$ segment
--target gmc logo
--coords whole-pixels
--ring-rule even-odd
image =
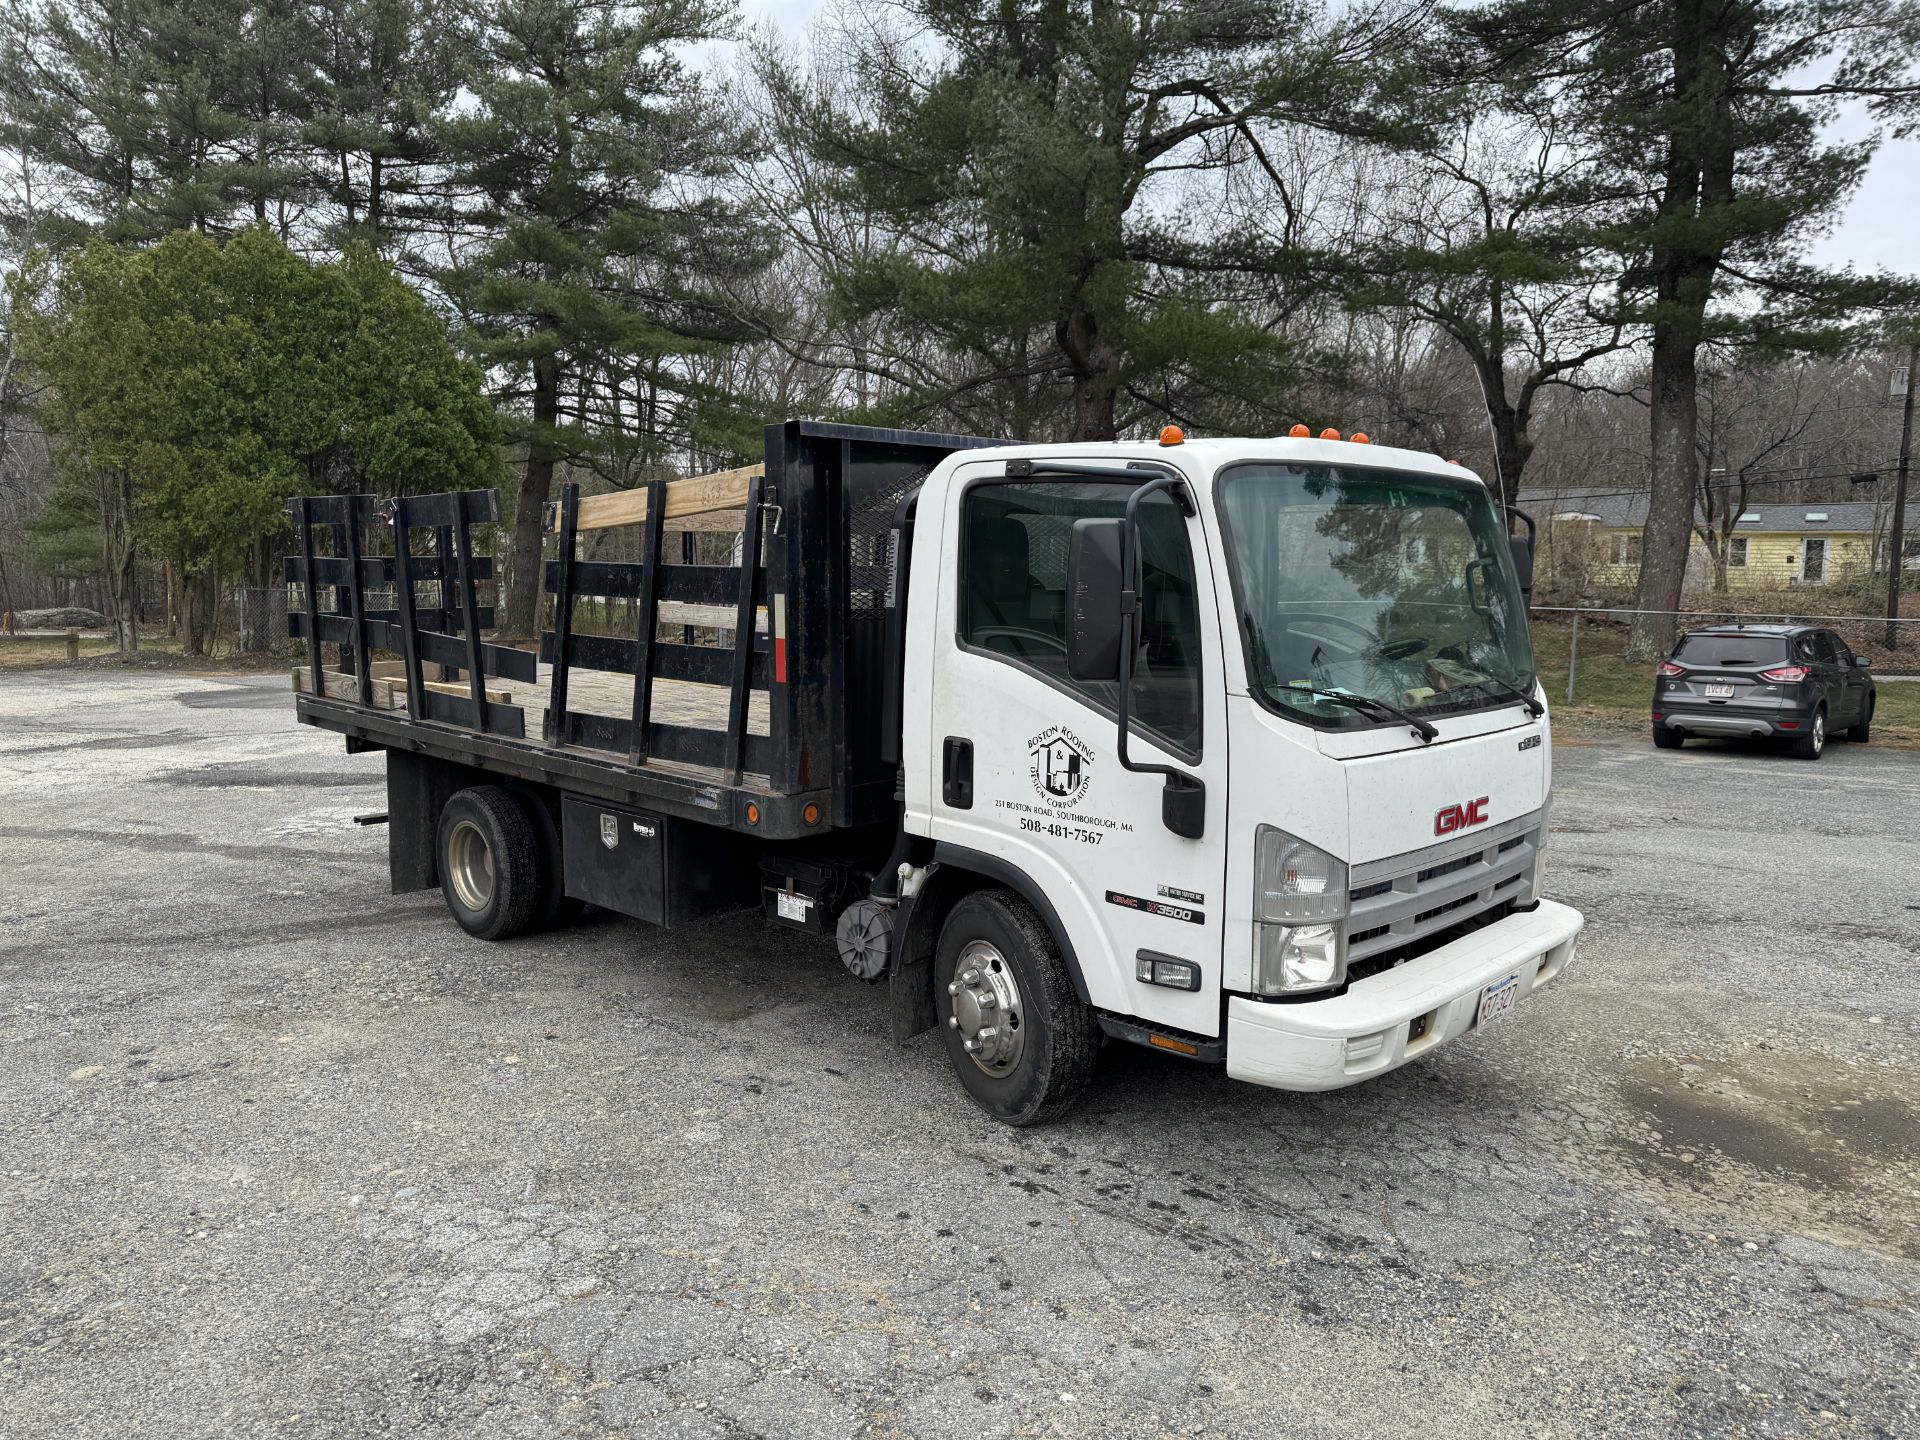
[[[1453,805],[1443,808],[1436,813],[1435,835],[1443,836],[1487,822],[1490,797],[1483,796],[1463,806]]]

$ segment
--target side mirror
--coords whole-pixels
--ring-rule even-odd
[[[1533,586],[1534,564],[1534,548],[1530,534],[1526,537],[1515,535],[1509,537],[1509,546],[1523,599],[1530,601]]]
[[[1083,518],[1075,521],[1070,534],[1067,569],[1066,626],[1068,676],[1084,681],[1118,681],[1122,679],[1122,539],[1126,522],[1118,518]]]
[[[1868,657],[1857,654],[1853,656],[1853,665],[1857,668],[1868,668],[1872,662]]]

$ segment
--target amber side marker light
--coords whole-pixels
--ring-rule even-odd
[[[758,825],[760,818],[760,810],[756,803],[749,802],[746,807],[745,817],[749,825]]]
[[[1150,1033],[1148,1042],[1151,1046],[1190,1056],[1196,1056],[1200,1053],[1198,1046],[1194,1044],[1156,1033]]]
[[[1185,438],[1183,430],[1178,426],[1169,424],[1161,429],[1158,439],[1161,446],[1174,446],[1182,444]]]
[[[817,804],[809,803],[803,808],[803,819],[808,826],[816,825],[819,821],[821,812]]]

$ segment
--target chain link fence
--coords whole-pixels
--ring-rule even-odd
[[[1614,705],[1651,699],[1653,662],[1629,656],[1628,641],[1634,617],[1647,614],[1673,616],[1676,636],[1703,627],[1745,624],[1813,625],[1836,633],[1854,654],[1868,658],[1878,680],[1920,675],[1920,616],[1890,620],[1883,616],[1738,611],[1712,606],[1674,611],[1642,611],[1627,607],[1581,606],[1535,606],[1530,611],[1536,658],[1550,699],[1569,704]]]

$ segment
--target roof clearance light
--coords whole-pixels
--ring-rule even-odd
[[[1340,432],[1335,428],[1331,427],[1327,427],[1320,432],[1319,438],[1326,440],[1340,440],[1342,437]]]
[[[1159,433],[1159,444],[1163,446],[1174,446],[1182,444],[1185,438],[1183,430],[1178,426],[1169,424],[1163,427]]]
[[[1366,444],[1371,444],[1370,437],[1363,432],[1356,432],[1350,437],[1351,443]]]
[[[1305,423],[1295,423],[1288,432],[1290,438],[1308,438],[1311,434],[1310,428]]]

